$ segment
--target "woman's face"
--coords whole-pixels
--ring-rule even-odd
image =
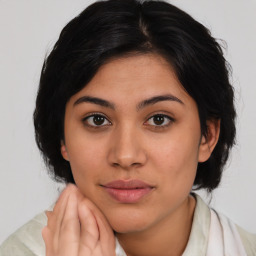
[[[147,54],[113,60],[101,67],[92,80],[80,91],[72,97],[66,105],[65,122],[65,144],[60,148],[64,158],[69,161],[76,184],[83,194],[94,202],[102,211],[115,231],[123,233],[145,230],[170,217],[176,212],[183,207],[190,192],[195,178],[198,161],[206,161],[202,148],[199,116],[195,101],[186,93],[177,79],[171,67],[160,56]]]

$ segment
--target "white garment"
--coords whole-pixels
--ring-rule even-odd
[[[207,252],[206,256],[247,256],[245,249],[237,229],[235,225],[229,219],[222,215],[217,213],[211,209],[211,221],[210,225],[208,245]]]

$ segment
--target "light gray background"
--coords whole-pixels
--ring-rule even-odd
[[[32,116],[39,77],[44,56],[52,47],[64,25],[92,1],[76,0],[0,0],[0,139],[0,231],[0,243],[10,234],[36,214],[42,211],[54,202],[57,197],[60,185],[52,182],[48,176],[35,144]],[[255,160],[256,156],[256,109],[256,4],[255,0],[174,0],[173,3],[182,8],[198,20],[211,29],[214,36],[225,40],[228,45],[226,55],[233,67],[233,83],[236,90],[236,103],[239,117],[237,123],[238,132],[237,145],[233,151],[230,163],[226,171],[220,188],[214,192],[211,205],[228,216],[243,227],[252,232],[256,233],[256,188],[255,184],[256,178]]]

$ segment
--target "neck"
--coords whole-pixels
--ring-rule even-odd
[[[180,256],[184,251],[188,242],[193,220],[193,216],[196,203],[195,199],[191,196],[189,196],[176,211],[172,213],[151,227],[139,232],[133,233],[116,234],[118,240],[128,256],[156,256],[160,255],[171,256]]]

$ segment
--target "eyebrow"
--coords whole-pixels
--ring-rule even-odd
[[[74,106],[78,105],[79,104],[89,102],[87,103],[92,103],[98,105],[115,110],[115,106],[112,102],[111,104],[110,102],[100,98],[88,96],[84,96],[75,101]]]
[[[155,96],[151,98],[145,100],[141,102],[137,105],[137,111],[141,110],[141,109],[146,107],[147,106],[155,104],[159,102],[166,101],[170,101],[177,102],[183,105],[185,104],[180,100],[180,99],[173,95],[169,94],[165,95],[163,95]]]
[[[161,95],[152,97],[141,102],[136,106],[137,111],[138,111],[150,105],[156,104],[156,103],[164,101],[170,101],[179,103],[183,105],[185,104],[180,100],[180,99],[173,95],[169,94],[165,95]],[[115,104],[112,103],[106,100],[100,98],[88,96],[84,96],[75,101],[74,106],[75,106],[82,103],[90,103],[98,105],[115,110]]]

